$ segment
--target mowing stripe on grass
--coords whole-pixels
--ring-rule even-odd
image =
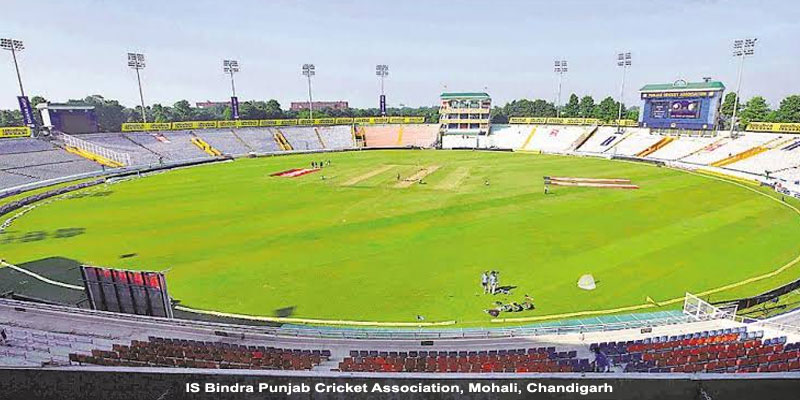
[[[353,178],[343,183],[344,186],[350,186],[355,185],[363,181],[380,174],[394,167],[394,165],[384,165],[371,171]]]
[[[394,187],[397,188],[407,188],[411,186],[416,182],[420,181],[440,168],[440,165],[432,165],[423,168],[413,175],[397,183]]]

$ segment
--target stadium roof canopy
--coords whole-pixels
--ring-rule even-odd
[[[725,86],[720,81],[688,82],[680,80],[673,83],[661,84],[650,84],[643,86],[640,90],[640,92],[653,92],[674,91],[691,90],[693,91],[697,90],[720,91],[725,89]]]
[[[488,93],[482,92],[445,92],[440,95],[441,99],[454,98],[470,98],[489,99],[490,97]]]
[[[47,103],[41,103],[36,106],[36,108],[41,110],[45,109],[56,110],[68,110],[72,111],[77,110],[94,110],[95,108],[94,106],[83,103]]]

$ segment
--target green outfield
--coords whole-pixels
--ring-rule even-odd
[[[426,322],[455,320],[461,326],[488,325],[491,317],[484,312],[495,301],[520,301],[526,293],[534,297],[536,310],[502,314],[506,319],[612,309],[645,304],[647,296],[659,302],[728,285],[768,273],[784,266],[800,254],[800,214],[772,198],[718,179],[653,166],[597,159],[512,153],[421,151],[370,151],[249,159],[177,170],[86,190],[86,195],[45,204],[19,218],[0,238],[0,258],[16,264],[57,256],[96,265],[133,269],[166,270],[170,294],[187,307],[262,316],[287,315],[300,318],[411,322],[422,316]],[[542,177],[546,175],[631,179],[641,190],[552,187],[549,196],[543,193]],[[800,277],[800,265],[793,265],[779,274],[711,295],[712,301],[754,294]],[[514,286],[510,295],[484,296],[478,282],[481,271],[500,270],[501,286]],[[270,177],[276,171],[309,167],[311,161],[332,160],[329,168],[297,178]],[[581,275],[589,273],[597,279],[597,290],[584,292],[575,285]],[[408,178],[423,178],[419,184]]]

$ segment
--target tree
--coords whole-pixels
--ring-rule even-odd
[[[0,110],[0,127],[7,127],[22,126],[23,124],[21,112],[18,110]]]
[[[800,95],[791,95],[782,100],[777,111],[777,122],[800,123]]]
[[[579,103],[578,110],[578,116],[582,118],[591,118],[594,112],[595,104],[593,97],[587,95],[582,98]]]
[[[602,100],[599,105],[596,106],[593,111],[593,117],[600,119],[604,121],[610,121],[618,119],[619,103],[609,96]],[[623,115],[625,111],[623,108]]]
[[[765,99],[761,96],[755,96],[748,101],[741,113],[741,124],[745,125],[751,122],[762,122],[767,120],[767,116],[770,111],[769,107]]]
[[[191,106],[187,100],[181,100],[173,104],[173,115],[175,121],[190,121],[194,119],[194,111]]]
[[[532,104],[533,117],[554,117],[558,114],[556,108],[553,103],[548,102],[542,99],[536,99]]]
[[[74,100],[77,102],[81,102],[95,107],[95,115],[97,119],[99,130],[109,132],[120,131],[122,122],[123,123],[139,118],[140,114],[135,114],[134,110],[124,107],[116,100],[107,100],[99,95],[91,95],[82,100]]]
[[[626,119],[637,121],[639,120],[639,117],[640,111],[639,107],[632,107],[622,116]]]
[[[152,122],[163,123],[172,121],[171,111],[169,107],[164,107],[160,104],[154,104],[151,108],[152,118]]]
[[[567,118],[574,118],[579,116],[580,107],[579,98],[575,93],[571,94],[567,103],[562,108],[561,112],[561,116]]]
[[[736,100],[736,93],[731,92],[726,95],[721,106],[720,113],[724,118],[724,119],[729,121],[733,114],[734,104]],[[741,110],[742,104],[739,102],[737,109],[737,115]]]
[[[500,124],[508,123],[508,117],[505,112],[505,109],[497,106],[495,106],[492,111],[491,114],[491,123],[495,123]]]
[[[277,119],[282,118],[283,112],[280,105],[278,101],[272,99],[267,101],[265,105],[265,112],[268,119]]]

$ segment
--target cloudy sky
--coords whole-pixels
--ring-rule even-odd
[[[236,76],[239,99],[277,99],[283,106],[307,98],[306,83],[299,70],[303,63],[315,63],[314,98],[320,100],[347,100],[355,107],[377,106],[379,84],[374,72],[375,64],[388,64],[391,70],[386,85],[389,105],[433,105],[443,88],[454,91],[488,90],[498,104],[517,98],[555,98],[557,79],[552,66],[554,58],[568,59],[571,68],[564,80],[564,93],[593,94],[596,98],[619,94],[621,74],[614,61],[617,51],[632,51],[634,60],[628,75],[626,95],[629,104],[637,103],[635,90],[647,83],[671,82],[677,79],[698,80],[707,75],[723,81],[730,89],[734,89],[738,64],[730,53],[734,38],[758,37],[757,56],[746,60],[742,96],[764,95],[773,106],[784,96],[800,92],[800,3],[796,0],[772,1],[607,0],[599,1],[390,1],[286,0],[236,1],[174,0],[100,1],[4,0],[0,20],[0,36],[24,40],[27,49],[18,54],[27,95],[41,95],[54,102],[98,93],[130,105],[138,103],[135,73],[126,66],[127,51],[144,52],[148,63],[143,73],[145,102],[171,104],[180,99],[195,101],[226,99],[230,94],[229,82],[221,70],[222,58],[239,59],[242,71]],[[0,52],[0,108],[15,108],[18,88],[9,52]]]

